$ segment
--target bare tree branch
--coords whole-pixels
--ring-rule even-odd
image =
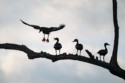
[[[52,55],[48,53],[44,52],[40,51],[42,52],[35,52],[30,49],[26,46],[25,45],[21,45],[15,44],[6,43],[4,44],[0,44],[0,48],[3,49],[5,49],[18,50],[26,53],[29,59],[44,58],[52,60],[52,62],[55,62],[61,60],[68,60],[66,59],[71,60],[75,60],[89,63],[94,65],[99,66],[103,68],[107,69],[113,74],[124,79],[125,79],[125,70],[122,69],[109,63],[100,61],[101,60],[94,59],[94,55],[92,55],[92,53],[88,50],[86,50],[86,51],[89,56],[89,57],[75,55],[73,54],[68,54],[64,53],[56,56],[57,55]]]

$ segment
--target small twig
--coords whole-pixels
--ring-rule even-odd
[[[92,59],[93,60],[94,59],[94,55],[91,54],[93,53],[89,52],[91,51],[85,50],[89,56],[91,60]]]

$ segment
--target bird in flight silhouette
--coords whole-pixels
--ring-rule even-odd
[[[57,41],[54,46],[55,52],[56,50],[56,56],[57,54],[57,50],[59,50],[59,54],[60,54],[60,50],[62,47],[62,46],[59,42],[59,38],[55,37],[57,38],[54,38],[54,40],[58,40]]]
[[[74,42],[77,42],[75,46],[76,50],[77,48],[77,53],[76,53],[78,56],[78,49],[80,52],[80,56],[81,54],[81,50],[83,49],[83,45],[81,43],[80,45],[78,39],[74,39],[73,43]]]
[[[103,61],[105,61],[104,59],[105,55],[109,52],[108,51],[106,46],[111,44],[105,43],[104,44],[105,49],[102,49],[97,52],[100,56],[100,60],[101,60],[101,56],[103,56]]]
[[[49,35],[51,32],[57,31],[62,29],[66,26],[64,24],[60,24],[59,27],[42,27],[35,25],[29,24],[25,22],[20,19],[20,21],[24,24],[34,28],[35,29],[39,30],[39,34],[41,32],[43,32],[44,36],[42,40],[43,42],[47,41],[45,42],[49,42]],[[46,40],[45,35],[48,35],[47,39]]]

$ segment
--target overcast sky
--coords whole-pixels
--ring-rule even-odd
[[[54,50],[53,46],[55,42],[53,38],[58,37],[60,38],[60,42],[64,48],[61,49],[61,53],[68,52],[66,53],[71,53],[75,54],[76,52],[75,45],[72,41],[76,38],[80,40],[78,41],[83,44],[84,48],[82,52],[82,56],[88,57],[84,49],[88,49],[96,56],[98,56],[97,51],[104,48],[104,43],[107,42],[111,45],[108,48],[109,53],[105,57],[106,62],[109,62],[112,52],[113,47],[114,31],[112,17],[112,0],[0,0],[0,43],[10,43],[23,44],[27,46],[33,50],[37,52],[43,51],[48,53],[55,54],[55,50]],[[6,50],[0,49],[0,83],[124,83],[124,80],[113,75],[109,73],[109,71],[104,69],[97,66],[91,65],[87,63],[77,61],[67,60],[60,61],[53,63],[49,60],[40,58],[39,59],[31,60],[28,59],[26,54],[22,52],[18,51],[10,50]],[[125,49],[125,10],[124,12],[125,4],[125,0],[118,0],[118,17],[120,29],[120,36],[118,56],[118,61],[120,66],[125,70],[125,57],[124,53]],[[20,18],[21,19],[28,23],[37,25],[42,26],[50,27],[51,26],[59,26],[59,24],[65,24],[66,26],[65,28],[57,32],[50,34],[50,43],[42,43],[43,34],[36,30],[31,27],[25,25],[20,22]]]

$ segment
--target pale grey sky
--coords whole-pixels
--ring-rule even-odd
[[[55,37],[59,37],[61,42],[63,46],[61,52],[74,53],[76,53],[75,47],[75,43],[71,42],[77,37],[84,47],[82,53],[83,56],[89,56],[85,53],[85,49],[89,49],[95,56],[99,56],[97,53],[98,50],[104,48],[103,44],[106,42],[110,43],[112,45],[108,48],[109,52],[105,58],[108,63],[111,56],[113,45],[114,30],[113,26],[112,15],[112,0],[0,0],[0,43],[9,43],[24,44],[33,50],[39,52],[42,50],[50,53],[55,54],[53,47],[55,41],[52,39]],[[68,60],[60,61],[53,63],[49,60],[40,58],[40,59],[31,60],[27,59],[27,55],[24,53],[19,51],[5,50],[0,49],[0,83],[85,83],[124,83],[124,80],[115,76],[111,74],[106,70],[102,68],[88,64],[83,62]],[[124,12],[125,4],[125,0],[118,0],[118,17],[120,29],[120,40],[118,56],[118,61],[121,67],[125,69],[125,58],[124,54],[125,44],[125,37],[124,39],[125,31],[125,10]],[[60,24],[66,24],[66,27],[62,30],[50,34],[50,43],[45,43],[41,42],[43,35],[42,33],[38,33],[38,31],[21,23],[20,18],[28,23],[35,24],[41,26],[57,26]]]

